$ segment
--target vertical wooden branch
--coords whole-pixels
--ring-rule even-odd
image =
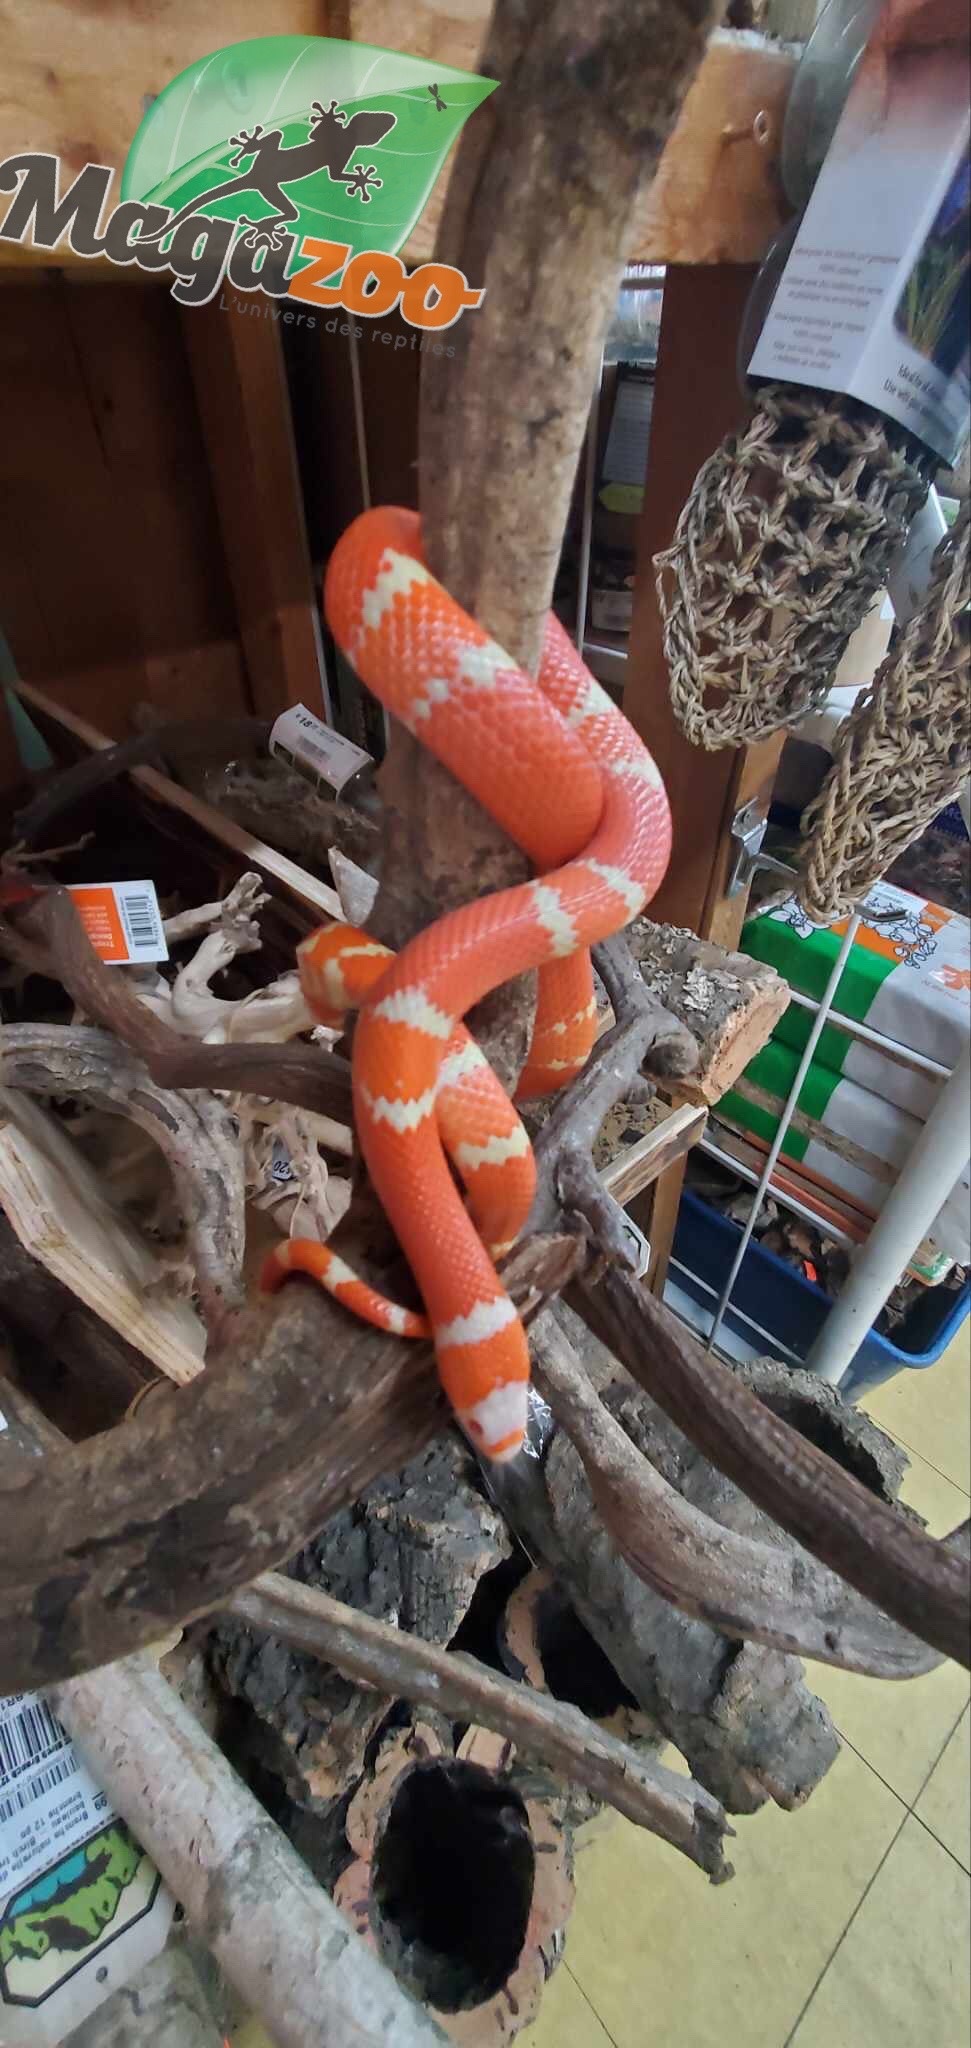
[[[449,187],[436,254],[486,290],[484,304],[449,331],[453,356],[424,356],[418,488],[429,565],[465,607],[527,668],[536,664],[605,331],[619,286],[635,201],[654,170],[717,11],[715,0],[540,0],[497,0],[478,68],[501,83],[465,130]],[[395,946],[454,905],[524,879],[527,863],[474,801],[399,727],[395,727],[382,784],[388,812],[382,870],[396,885],[379,899],[373,928]],[[532,1018],[532,991],[528,980],[492,996],[474,1022],[505,1082],[519,1071]]]

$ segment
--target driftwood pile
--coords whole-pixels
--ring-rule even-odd
[[[626,947],[600,951],[602,1036],[586,1076],[536,1132],[543,1185],[533,1231],[508,1278],[532,1314],[536,1376],[531,1453],[516,1470],[484,1474],[443,1420],[423,1372],[413,1383],[410,1423],[391,1401],[392,1436],[367,1449],[316,1511],[300,1507],[262,1555],[227,1566],[225,1538],[214,1530],[206,1591],[151,1593],[119,1632],[117,1603],[90,1602],[90,1631],[46,1633],[0,1684],[59,1679],[209,1607],[217,1618],[190,1630],[191,1666],[208,1674],[208,1724],[344,1914],[453,2039],[486,2047],[527,2025],[560,1953],[572,1903],[575,1831],[608,1803],[660,1834],[716,1880],[726,1877],[726,1814],[801,1803],[828,1768],[838,1745],[826,1710],[805,1684],[799,1652],[894,1675],[926,1669],[935,1655],[865,1606],[713,1466],[555,1292],[566,1281],[583,1290],[586,1242],[624,1257],[620,1212],[596,1168],[608,1143],[633,1158],[650,1112],[650,1069],[675,1092],[715,1098],[785,1001],[773,974],[641,919]],[[0,938],[11,965],[0,1037],[4,1085],[0,1126],[0,1312],[11,1349],[5,1407],[27,1396],[93,1459],[126,1442],[159,1512],[159,1485],[136,1444],[159,1446],[175,1382],[180,1405],[202,1393],[241,1331],[318,1333],[330,1306],[298,1282],[285,1305],[239,1320],[255,1258],[280,1231],[358,1233],[355,1249],[385,1258],[368,1206],[353,1195],[347,1069],[329,1034],[314,1030],[277,934],[281,908],[251,871],[204,905],[172,907],[165,926],[173,962],[163,971],[103,969],[84,940],[69,900],[54,888],[4,921]],[[737,1381],[887,1503],[899,1485],[902,1456],[828,1390],[766,1362]],[[64,1714],[93,1743],[103,1699],[96,1679],[63,1689]],[[360,890],[367,873],[347,856],[332,863],[343,890]],[[675,1778],[659,1759],[671,1741],[694,1775]],[[118,1537],[128,1546],[138,1507],[127,1495]],[[31,866],[51,884],[72,857]],[[79,770],[69,788],[75,808],[91,803]],[[351,1324],[349,1363],[372,1346]],[[166,856],[150,837],[145,861],[164,873]],[[310,1541],[286,1541],[306,1511]],[[103,793],[111,761],[88,764]],[[260,1566],[289,1556],[284,1576]],[[639,1319],[650,1299],[634,1282]],[[262,766],[264,799],[277,770]]]
[[[442,2039],[503,2040],[531,2015],[570,1911],[572,1834],[593,1803],[612,1805],[719,1881],[727,1877],[728,1813],[805,1798],[835,1754],[829,1717],[804,1684],[801,1656],[899,1679],[966,1652],[968,1560],[895,1507],[896,1454],[832,1396],[766,1366],[741,1375],[704,1354],[631,1273],[629,1235],[592,1155],[608,1117],[627,1130],[652,1087],[711,1102],[769,1031],[781,990],[682,934],[639,929],[597,950],[607,1023],[586,1070],[537,1130],[537,1207],[502,1276],[530,1326],[536,1390],[530,1455],[502,1476],[480,1474],[450,1436],[429,1348],[370,1331],[299,1279],[270,1305],[253,1302],[250,1261],[293,1217],[336,1232],[344,1254],[396,1289],[396,1251],[350,1165],[348,1062],[311,1033],[291,971],[307,892],[265,902],[239,862],[200,890],[183,808],[151,863],[175,923],[176,973],[142,980],[96,961],[64,892],[5,896],[0,947],[9,965],[3,1056],[0,1306],[12,1353],[0,1454],[5,1536],[0,1552],[0,1690],[50,1685],[57,1710],[237,1989],[284,2048],[402,2048]],[[438,251],[487,291],[423,386],[418,475],[424,546],[433,571],[518,661],[535,664],[606,325],[637,206],[701,55],[714,10],[701,0],[660,8],[651,0],[498,0],[477,68],[504,83],[465,133],[449,182]],[[380,820],[332,819],[341,893],[379,882],[371,928],[395,947],[450,905],[522,878],[523,856],[400,728],[383,769]],[[230,1698],[218,1727],[262,1801],[158,1670],[155,1658],[187,1626]],[[534,1002],[528,977],[483,1004],[470,1023],[507,1084],[520,1068]],[[118,834],[116,758],[101,768],[96,827]],[[92,829],[94,769],[82,763],[74,784],[70,828]],[[20,821],[34,848],[51,847],[60,799]],[[126,756],[173,758],[184,734],[141,734]],[[159,830],[163,785],[140,769],[135,798]],[[252,720],[218,756],[253,759]],[[256,803],[249,773],[225,785],[227,803]],[[671,1739],[694,1775],[675,1774],[657,1756]],[[262,831],[279,798],[261,771]],[[84,878],[49,858],[40,880]]]

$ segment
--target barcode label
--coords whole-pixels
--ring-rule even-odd
[[[10,1821],[17,1813],[23,1811],[59,1784],[78,1773],[79,1766],[75,1753],[71,1749],[68,1754],[56,1760],[26,1783],[16,1787],[0,1798],[0,1825]]]
[[[344,736],[322,722],[302,704],[288,709],[274,722],[269,741],[270,751],[317,784],[323,783],[327,794],[338,794],[358,771],[373,764],[372,756]]]
[[[0,1902],[12,1886],[27,1884],[54,1857],[64,1856],[112,1811],[107,1800],[78,1757],[72,1741],[45,1698],[32,1692],[0,1697]],[[3,2003],[3,1987],[0,1979],[0,2010]],[[6,2039],[0,2024],[0,2040]]]
[[[157,909],[151,896],[142,894],[128,897],[123,901],[123,914],[133,949],[142,950],[147,947],[154,948],[159,935]]]
[[[90,942],[102,960],[108,964],[145,964],[167,959],[168,952],[154,884],[147,880],[72,887],[70,891]]]
[[[0,1720],[0,1787],[6,1786],[18,1771],[67,1744],[67,1734],[44,1700],[38,1697],[25,1700],[25,1704],[12,1714]]]

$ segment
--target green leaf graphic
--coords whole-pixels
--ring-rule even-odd
[[[207,214],[271,225],[279,219],[282,191],[284,208],[297,208],[298,217],[279,222],[290,233],[349,243],[352,254],[371,249],[396,252],[409,236],[430,194],[449,149],[469,114],[495,89],[495,81],[396,52],[325,37],[276,36],[238,43],[200,60],[178,75],[150,107],[136,134],[122,175],[121,198],[166,205],[175,213],[194,203]],[[395,125],[377,142],[355,139],[355,115],[393,113]],[[250,152],[234,167],[234,139],[258,128],[279,139],[257,158]],[[367,198],[339,175],[352,178],[356,168],[373,169],[381,184],[367,180]],[[331,116],[321,125],[313,105],[346,113],[346,142]],[[263,167],[280,191],[263,192],[245,181]],[[210,201],[206,195],[237,178],[244,181],[235,192]],[[289,167],[280,152],[300,150]],[[313,126],[317,133],[317,149],[308,151]]]

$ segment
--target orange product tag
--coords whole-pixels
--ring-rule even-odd
[[[168,952],[154,883],[145,881],[73,886],[69,891],[94,950],[106,964],[145,964],[168,959]]]

